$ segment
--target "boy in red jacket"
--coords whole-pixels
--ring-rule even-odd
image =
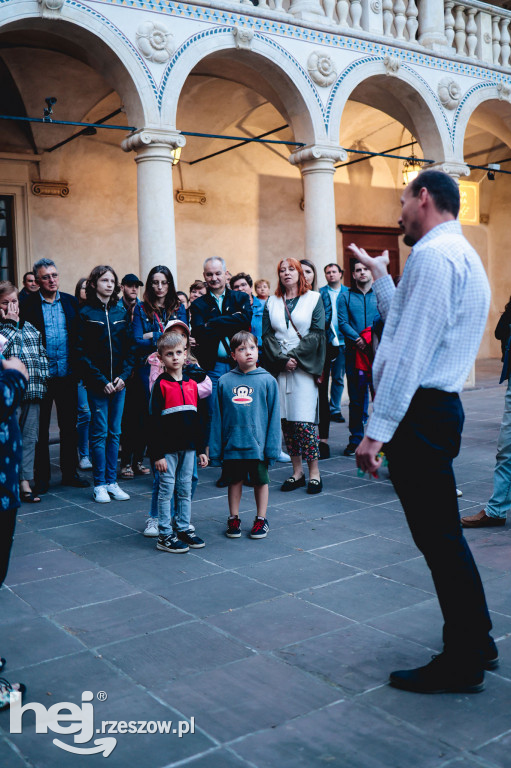
[[[189,548],[202,548],[206,544],[190,528],[191,506],[191,488],[195,453],[197,453],[199,465],[204,468],[208,462],[204,447],[204,437],[197,411],[198,397],[197,383],[182,371],[186,361],[186,343],[181,334],[170,331],[163,334],[157,342],[157,351],[166,371],[157,378],[152,391],[150,405],[151,423],[149,444],[151,456],[159,473],[158,510],[159,534],[156,547],[162,551],[177,553],[189,552]],[[174,514],[171,519],[171,500],[176,487],[178,500]]]

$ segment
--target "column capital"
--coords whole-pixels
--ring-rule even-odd
[[[144,128],[136,131],[127,136],[121,143],[121,147],[125,152],[138,151],[151,147],[168,148],[169,151],[177,147],[183,147],[186,143],[186,139],[178,130],[167,130],[148,128]]]
[[[448,161],[444,161],[428,165],[423,168],[425,170],[437,170],[445,173],[452,177],[455,181],[459,180],[460,176],[470,176],[470,169],[464,162]]]
[[[334,162],[346,161],[347,157],[347,151],[341,147],[332,144],[318,145],[309,145],[298,149],[293,152],[289,158],[289,162],[293,165],[301,165],[321,160],[326,161],[333,165]]]

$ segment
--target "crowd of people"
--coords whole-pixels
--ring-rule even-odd
[[[274,461],[291,461],[292,472],[279,488],[283,493],[305,488],[309,495],[323,492],[319,460],[329,457],[329,422],[343,422],[341,402],[345,372],[349,396],[349,440],[343,455],[355,455],[359,469],[372,474],[378,470],[384,448],[391,476],[415,541],[431,569],[444,619],[444,651],[425,667],[391,673],[392,685],[416,692],[482,691],[484,670],[495,668],[498,658],[482,584],[460,524],[452,462],[459,450],[463,418],[459,394],[477,353],[489,307],[489,287],[479,257],[463,237],[458,221],[459,193],[456,183],[443,172],[425,171],[403,192],[400,225],[413,249],[398,287],[387,273],[388,253],[372,258],[352,244],[351,287],[343,285],[343,268],[335,262],[324,267],[325,285],[318,291],[316,266],[310,261],[285,257],[277,264],[274,292],[268,279],[254,281],[245,271],[231,276],[222,257],[208,257],[203,264],[203,280],[195,280],[187,294],[177,290],[171,271],[164,264],[152,267],[144,285],[135,273],[119,279],[113,267],[101,264],[77,283],[75,296],[60,291],[57,266],[50,259],[37,260],[20,293],[10,282],[0,282],[0,331],[3,346],[4,416],[12,435],[14,407],[23,439],[23,456],[18,438],[3,501],[4,509],[16,510],[15,475],[23,503],[39,503],[50,482],[49,426],[54,402],[60,434],[61,484],[81,488],[90,484],[77,470],[92,470],[94,502],[130,499],[118,482],[119,445],[121,479],[153,473],[153,494],[143,534],[155,538],[158,551],[183,553],[206,546],[191,521],[191,500],[198,481],[198,468],[211,464],[223,468],[217,484],[228,488],[227,538],[241,537],[239,510],[243,484],[253,487],[257,509],[249,537],[260,540],[268,535],[268,468]],[[504,445],[499,447],[499,498],[478,516],[462,519],[467,527],[504,524],[510,493],[507,424]],[[3,522],[9,544],[2,543],[7,561],[16,514]],[[367,424],[369,393],[373,399],[373,412]],[[433,281],[441,262],[443,281]],[[503,322],[508,340],[511,314]]]

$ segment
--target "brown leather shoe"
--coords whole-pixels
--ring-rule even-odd
[[[471,516],[462,517],[461,522],[462,526],[468,528],[496,527],[500,526],[504,526],[506,522],[506,518],[495,517],[487,516],[484,510],[481,511]]]

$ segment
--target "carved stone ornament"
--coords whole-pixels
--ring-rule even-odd
[[[128,152],[133,150],[136,151],[152,146],[165,146],[171,148],[184,147],[186,143],[186,137],[181,134],[177,131],[166,131],[155,129],[141,129],[127,136],[121,143],[121,147],[124,151]]]
[[[343,162],[347,160],[347,153],[344,148],[333,145],[310,145],[296,150],[289,158],[289,162],[293,165],[300,165],[311,161],[320,160],[326,160],[332,162]]]
[[[254,33],[253,29],[247,27],[235,26],[231,29],[235,40],[236,49],[251,50],[252,44]]]
[[[380,0],[373,0],[370,5],[371,10],[376,14],[379,14],[381,10],[382,6]]]
[[[401,62],[399,57],[391,54],[386,54],[383,60],[383,63],[387,74],[392,75],[396,74],[400,68]]]
[[[308,59],[307,64],[308,71],[313,81],[319,86],[326,87],[332,84],[337,79],[337,72],[334,66],[334,63],[330,56],[320,51],[316,51],[311,53]]]
[[[470,176],[470,168],[464,163],[452,161],[448,161],[444,162],[440,162],[424,166],[429,170],[439,170],[449,175],[457,181],[460,176]]]
[[[441,104],[446,108],[451,110],[456,109],[461,99],[462,92],[461,87],[458,82],[451,78],[443,78],[438,85],[437,91]]]
[[[39,180],[32,183],[31,189],[33,194],[37,196],[50,196],[67,197],[69,194],[69,182]]]
[[[59,17],[65,0],[38,0],[38,1],[42,15],[46,18],[54,18]]]
[[[198,203],[202,205],[205,205],[207,201],[205,192],[198,190],[188,190],[178,189],[176,193],[176,199],[178,203]]]
[[[492,37],[490,33],[489,32],[485,32],[483,36],[483,39],[486,44],[488,44],[492,42]]]
[[[511,92],[511,87],[501,82],[496,83],[496,87],[498,94],[499,100],[510,100]]]
[[[175,46],[173,36],[164,25],[159,22],[148,21],[141,24],[136,33],[136,39],[137,45],[142,54],[150,61],[157,63],[166,63],[175,51]]]

